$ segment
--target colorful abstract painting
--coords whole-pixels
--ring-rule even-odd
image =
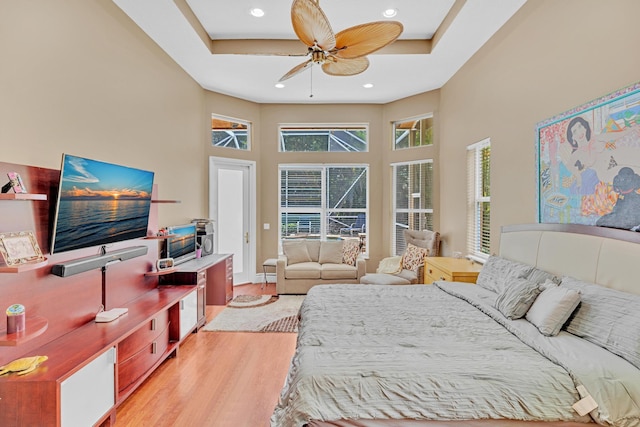
[[[640,231],[640,82],[542,122],[536,124],[538,222],[594,225]]]

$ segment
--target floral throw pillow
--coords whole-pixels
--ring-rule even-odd
[[[420,266],[424,264],[424,258],[429,255],[429,250],[425,248],[421,248],[409,243],[404,253],[402,258],[402,262],[403,268],[408,270],[417,271]]]
[[[348,265],[355,266],[357,258],[360,252],[359,241],[354,239],[350,239],[345,241],[342,247],[343,263]]]

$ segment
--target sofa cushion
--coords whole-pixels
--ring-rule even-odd
[[[429,249],[419,247],[412,244],[408,244],[406,248],[402,257],[402,265],[404,269],[412,270],[417,271],[420,266],[424,264],[424,258],[429,255]]]
[[[313,262],[304,262],[291,265],[288,265],[285,269],[285,279],[321,279],[321,267],[319,263]]]
[[[439,255],[439,244],[440,236],[438,232],[427,230],[404,230],[404,236],[406,244],[412,244],[416,246],[429,249],[429,256],[434,256],[434,257]]]
[[[409,281],[411,282],[409,283],[417,283],[418,281],[418,276],[417,271],[405,269],[403,269],[398,273],[395,275]]]
[[[342,263],[354,266],[356,265],[356,260],[360,252],[360,244],[358,240],[354,239],[349,239],[344,241],[342,249]]]
[[[408,280],[396,275],[381,273],[370,273],[365,275],[360,278],[360,283],[363,284],[388,285],[408,285],[412,283]]]
[[[339,264],[333,263],[325,263],[321,265],[321,274],[320,278],[329,280],[344,279],[357,279],[357,269],[354,267],[346,264],[340,263]]]
[[[395,274],[399,273],[402,269],[402,256],[394,256],[392,257],[388,257],[381,260],[377,269],[375,273],[380,273]]]
[[[289,265],[301,263],[307,263],[312,261],[307,246],[306,242],[302,240],[297,240],[289,241],[285,240],[282,244],[283,248],[283,252],[287,259],[287,264]]]
[[[321,244],[321,241],[316,239],[307,239],[305,240],[307,247],[312,262],[318,262],[319,260],[319,256]]]
[[[336,241],[325,241],[321,242],[319,258],[318,262],[321,264],[329,263],[340,264],[342,263],[343,256],[342,252],[343,240],[338,240]]]

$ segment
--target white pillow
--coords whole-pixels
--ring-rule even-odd
[[[526,320],[535,325],[542,334],[549,336],[553,336],[557,335],[562,327],[571,315],[578,305],[580,301],[580,294],[576,291],[571,289],[567,289],[557,285],[550,285],[538,296],[526,314]]]

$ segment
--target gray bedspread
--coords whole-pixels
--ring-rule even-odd
[[[301,321],[297,347],[285,385],[271,419],[272,427],[302,426],[311,420],[370,419],[462,420],[475,419],[504,419],[591,422],[589,415],[580,416],[570,407],[580,398],[575,388],[574,375],[547,354],[541,354],[521,340],[526,334],[493,319],[490,314],[491,294],[478,295],[478,286],[451,284],[451,294],[436,286],[399,286],[325,285],[312,288],[301,307]],[[583,382],[594,395],[594,385],[590,379]],[[609,418],[618,416],[617,412],[606,409],[605,413]],[[636,420],[615,425],[633,426]]]

